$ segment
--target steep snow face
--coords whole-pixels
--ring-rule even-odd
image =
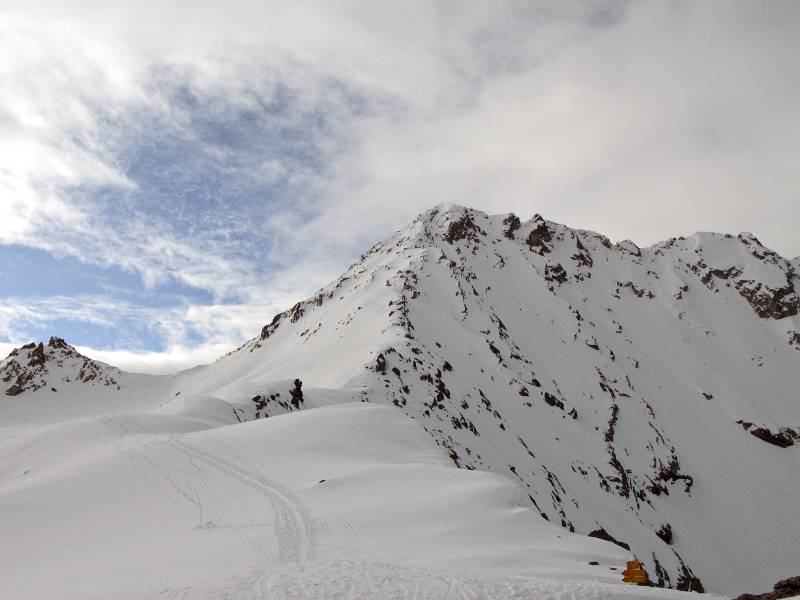
[[[299,379],[308,387],[336,388],[343,396],[395,405],[418,421],[458,466],[504,473],[518,482],[532,506],[544,517],[570,530],[614,540],[632,550],[662,586],[734,593],[762,589],[794,573],[786,555],[800,535],[800,476],[800,406],[797,399],[800,334],[797,261],[789,262],[763,246],[751,233],[735,236],[703,233],[643,248],[534,217],[525,223],[513,215],[490,216],[458,206],[441,206],[424,214],[390,239],[376,245],[341,277],[312,298],[275,317],[254,340],[210,366],[177,376],[176,388],[188,397],[207,395],[237,406],[240,420],[296,410],[292,404],[264,400],[275,393],[270,382]]]

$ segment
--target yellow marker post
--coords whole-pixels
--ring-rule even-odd
[[[623,582],[639,585],[647,584],[649,580],[647,573],[643,568],[639,560],[633,560],[631,561],[627,561],[627,567],[623,572]]]

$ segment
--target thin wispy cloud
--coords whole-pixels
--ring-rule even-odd
[[[1,339],[9,343],[67,330],[87,347],[177,356],[175,348],[232,346],[257,333],[259,325],[336,276],[368,246],[432,205],[446,200],[495,212],[542,213],[549,218],[645,244],[697,230],[752,231],[785,255],[800,255],[796,172],[800,81],[795,62],[800,6],[791,2],[548,3],[370,2],[321,3],[195,2],[190,11],[170,3],[33,2],[0,4],[0,254],[28,252],[32,267],[49,273],[72,261],[103,284],[87,296],[46,288],[5,266]]]

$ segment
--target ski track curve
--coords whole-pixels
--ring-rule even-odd
[[[311,557],[314,545],[314,537],[310,527],[312,517],[300,498],[290,490],[276,481],[268,479],[258,471],[244,469],[227,461],[221,457],[191,445],[176,438],[169,441],[170,446],[188,457],[190,461],[200,462],[214,469],[231,481],[248,487],[264,499],[273,513],[275,534],[277,538],[277,551],[273,561],[277,563],[306,561]],[[238,499],[246,511],[246,501],[240,493]]]
[[[300,496],[305,504],[315,513],[316,521],[325,532],[333,551],[339,559],[344,560],[342,553],[338,546],[334,541],[330,533],[332,526],[330,519],[325,513],[330,513],[351,537],[367,550],[367,556],[372,560],[387,554],[367,536],[361,532],[349,518],[337,508],[335,504],[327,499],[311,486],[305,485],[284,470],[279,470],[276,475],[281,480],[286,482],[292,486],[295,495]],[[224,448],[230,454],[236,457],[241,464],[248,467],[253,471],[258,471],[252,464],[233,448],[217,439],[218,444]]]

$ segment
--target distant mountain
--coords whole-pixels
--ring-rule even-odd
[[[116,390],[121,390],[122,372],[117,368],[89,358],[81,354],[73,347],[60,338],[52,336],[46,346],[42,343],[31,343],[13,350],[6,359],[0,362],[0,380],[9,386],[4,390],[6,395],[15,396],[26,391],[36,391],[42,389],[47,389],[52,392],[58,391],[55,386],[86,384],[93,386],[101,385]]]
[[[763,246],[753,234],[700,233],[642,248],[627,240],[615,244],[602,235],[557,224],[537,215],[526,222],[512,214],[492,216],[460,206],[444,205],[428,211],[386,241],[376,244],[339,279],[276,317],[253,339],[215,363],[161,380],[162,403],[213,403],[235,423],[353,399],[391,405],[420,423],[457,466],[501,473],[518,482],[522,498],[546,519],[572,531],[604,539],[631,550],[659,585],[686,590],[737,593],[767,589],[776,581],[796,574],[796,563],[786,552],[800,536],[800,365],[800,259],[788,260]],[[36,394],[64,379],[61,371],[40,372],[41,346],[26,347],[0,365],[0,372],[16,393]],[[102,382],[121,380],[102,364]]]

